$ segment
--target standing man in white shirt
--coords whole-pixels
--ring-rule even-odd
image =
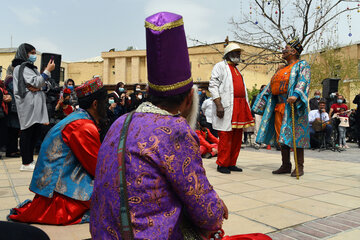
[[[326,144],[330,144],[330,138],[332,131],[332,125],[331,125],[328,113],[326,111],[326,103],[325,99],[321,99],[318,104],[319,108],[314,110],[310,111],[308,115],[309,120],[310,132],[310,141],[313,148],[314,146],[315,145],[320,146],[319,142],[315,137],[316,130],[315,130],[313,125],[318,124],[323,131],[325,131],[325,138]],[[325,126],[324,130],[323,128],[324,124]]]
[[[239,45],[235,43],[229,43],[224,50],[224,60],[216,64],[213,69],[211,74],[211,78],[209,82],[209,90],[213,99],[213,107],[214,109],[212,119],[213,128],[218,131],[219,141],[218,147],[217,170],[219,173],[229,174],[233,171],[242,172],[242,169],[236,166],[237,159],[241,148],[243,129],[255,125],[254,120],[251,114],[245,83],[241,73],[237,68],[237,66],[241,61],[241,49]]]

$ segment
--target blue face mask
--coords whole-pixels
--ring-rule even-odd
[[[68,86],[68,90],[69,88],[72,92],[74,90],[74,86]]]
[[[109,99],[109,104],[111,104],[115,103],[114,99]]]
[[[120,87],[119,90],[120,92],[124,92],[125,90],[125,89]]]
[[[315,95],[316,100],[317,99],[320,99],[320,95]]]
[[[33,63],[36,61],[37,57],[35,54],[31,54],[30,53],[29,58],[28,60]]]
[[[340,104],[344,102],[343,101],[342,99],[338,99],[337,102],[338,103]]]

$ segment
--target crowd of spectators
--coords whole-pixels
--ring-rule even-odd
[[[311,110],[309,113],[310,137],[311,145],[314,148],[321,147],[323,144],[325,148],[330,145],[335,145],[341,149],[345,149],[349,148],[347,141],[357,142],[360,148],[360,117],[359,119],[360,114],[359,105],[360,95],[355,96],[353,103],[357,105],[357,110],[353,109],[349,110],[344,97],[337,92],[330,95],[329,99],[321,98],[321,92],[316,90],[313,98],[309,100],[309,106]]]
[[[39,121],[35,120],[24,120],[24,124],[29,124],[21,129],[18,111],[15,101],[13,81],[13,74],[14,68],[11,64],[7,71],[7,75],[4,81],[0,81],[0,106],[0,151],[6,152],[6,157],[18,157],[22,156],[23,160],[22,171],[31,171],[34,169],[33,158],[33,154],[39,152],[42,141],[50,129],[56,124],[76,110],[79,106],[75,90],[75,82],[71,79],[67,79],[61,88],[50,76],[43,73],[38,75],[33,70],[34,78],[32,85],[26,85],[25,90],[33,93],[28,96],[36,96],[36,94],[41,94],[40,101],[36,104],[42,106],[36,116]],[[146,89],[141,89],[141,84],[135,84],[131,94],[126,89],[124,83],[119,82],[114,90],[108,94],[108,100],[106,106],[107,118],[101,125],[101,138],[105,136],[108,129],[114,121],[122,115],[134,110],[143,102],[147,100],[147,96]],[[22,148],[27,150],[21,155],[19,143],[28,146]],[[48,77],[44,86],[40,83],[47,75]],[[33,51],[34,47],[30,46],[25,51]],[[25,118],[29,118],[32,114],[26,114]],[[35,82],[38,78],[39,83]]]
[[[331,143],[331,132],[337,131],[337,135],[336,144],[342,149],[348,148],[346,141],[358,142],[360,148],[360,111],[355,109],[349,110],[345,100],[343,96],[337,93],[332,94],[330,99],[321,98],[321,91],[315,91],[314,97],[309,100],[309,119],[311,146],[315,148],[321,145],[322,141],[319,137],[319,132],[324,134],[324,138],[327,145]],[[9,66],[5,80],[0,82],[0,133],[1,131],[0,146],[1,150],[6,152],[6,157],[20,157],[19,138],[21,130],[17,109],[15,102],[13,80],[13,71],[14,67]],[[40,145],[48,130],[53,126],[78,108],[78,102],[75,91],[75,83],[71,78],[64,82],[64,86],[60,87],[49,78],[50,83],[44,88],[28,88],[28,91],[36,92],[41,91],[46,95],[46,105],[49,121],[41,125],[37,125],[40,132],[40,139],[36,140],[35,151],[39,151]],[[132,90],[128,91],[123,82],[119,82],[113,91],[108,94],[108,99],[106,107],[107,114],[107,118],[102,126],[101,133],[102,139],[105,135],[107,130],[116,119],[125,114],[136,109],[142,102],[147,101],[147,90],[141,88],[141,84],[135,84]],[[197,132],[202,141],[200,143],[205,157],[214,157],[217,153],[217,131],[213,129],[212,124],[213,101],[211,97],[208,97],[206,89],[199,88],[198,92],[199,96],[199,118]],[[255,120],[255,128],[251,132],[256,137],[257,130],[261,122],[261,115],[252,114]],[[353,103],[357,105],[359,110],[360,100],[360,94],[355,97]],[[244,141],[247,141],[247,134],[245,130],[244,137]],[[258,149],[260,146],[255,141],[254,146]],[[251,104],[252,105],[257,96],[255,95]],[[259,91],[263,90],[264,85],[262,85]]]

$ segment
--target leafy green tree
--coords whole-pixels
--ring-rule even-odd
[[[344,80],[351,79],[356,79],[359,77],[358,72],[358,59],[353,59],[343,53],[340,48],[330,48],[328,47],[324,49],[320,53],[316,53],[311,56],[311,60],[309,61],[311,68],[311,89],[318,89],[322,87],[321,84],[322,81],[327,78],[337,78],[341,79],[339,82],[339,88],[341,92],[344,82]]]
[[[258,94],[259,94],[260,89],[257,88],[257,84],[255,84],[250,91],[247,87],[248,99],[249,99],[249,103],[252,101],[253,97],[257,95]]]

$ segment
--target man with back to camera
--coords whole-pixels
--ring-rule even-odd
[[[149,102],[144,102],[132,113],[127,114],[121,117],[111,126],[99,151],[94,192],[92,197],[90,230],[93,239],[184,239],[183,224],[186,220],[194,227],[206,232],[218,231],[222,227],[223,217],[227,218],[227,208],[208,181],[199,150],[199,139],[191,126],[196,123],[198,111],[198,95],[193,83],[182,16],[167,12],[161,12],[148,17],[145,22],[146,32],[146,48],[149,89]]]
[[[75,89],[79,101],[80,109],[71,114],[58,123],[49,131],[42,144],[29,189],[36,194],[32,201],[27,200],[21,204],[16,208],[12,209],[9,218],[14,221],[30,223],[38,223],[60,225],[67,225],[88,222],[89,218],[90,198],[92,194],[97,160],[97,154],[101,144],[98,126],[99,126],[106,116],[106,106],[107,96],[106,91],[100,79],[96,78],[86,82]]]

